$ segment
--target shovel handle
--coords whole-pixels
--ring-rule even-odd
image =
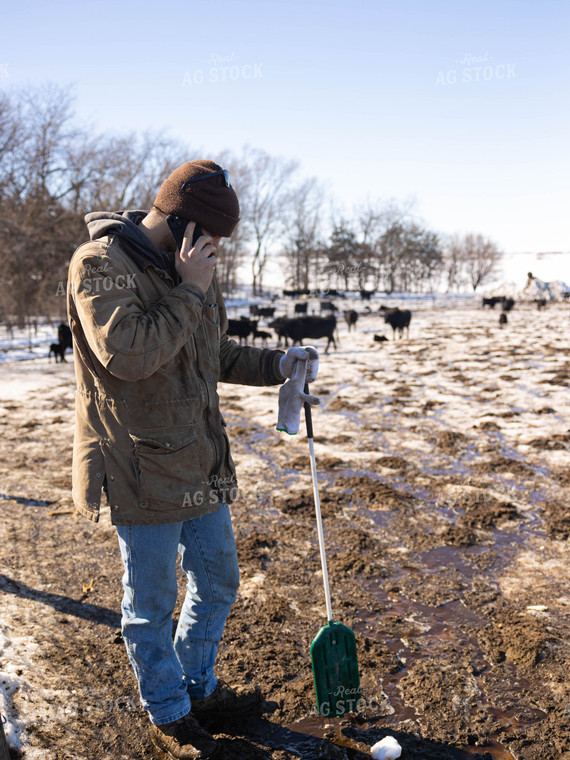
[[[304,402],[305,419],[308,438],[313,439],[313,432],[312,419],[311,406],[308,402]],[[304,388],[305,394],[309,395],[309,388],[308,383],[305,383]]]
[[[313,489],[319,546],[323,579],[327,617],[328,622],[332,625],[333,620],[330,591],[327,567],[321,511],[314,448],[311,408],[310,403],[306,402],[304,404],[307,433],[311,465],[311,470]],[[304,388],[304,392],[308,395],[310,391],[306,382]]]

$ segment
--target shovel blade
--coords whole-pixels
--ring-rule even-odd
[[[356,705],[361,696],[355,638],[351,629],[340,623],[331,621],[319,631],[312,643],[310,649],[318,711],[321,715],[333,717],[356,711]]]

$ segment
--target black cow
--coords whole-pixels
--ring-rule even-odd
[[[398,308],[388,309],[384,308],[382,309],[384,317],[386,323],[390,324],[393,330],[393,338],[396,339],[397,330],[402,338],[404,330],[405,328],[409,337],[409,326],[412,315],[411,311],[406,309],[402,310]]]
[[[285,333],[281,331],[284,324],[288,318],[283,316],[277,318],[271,322],[267,325],[276,332],[277,336],[277,346],[279,346],[283,337],[286,346],[288,345],[287,340]]]
[[[504,295],[499,297],[482,297],[482,307],[488,306],[494,310],[495,305],[502,302],[504,299]]]
[[[376,291],[375,290],[371,290],[361,289],[360,292],[360,296],[362,300],[370,300],[372,296]]]
[[[51,343],[48,355],[48,360],[51,361],[51,357],[53,353],[56,364],[58,361],[58,356],[60,362],[66,362],[65,355],[65,348],[59,343]]]
[[[252,316],[266,317],[273,318],[276,308],[274,307],[261,307],[257,305],[250,305],[249,309],[251,317]]]
[[[325,311],[329,311],[333,313],[339,310],[338,309],[332,302],[328,301],[320,301],[320,310],[321,312]]]
[[[504,296],[498,296],[486,298],[482,298],[482,307],[488,306],[492,308],[496,307],[494,306],[500,303],[502,311],[508,312],[512,309],[515,303],[514,299],[503,295]]]
[[[308,289],[295,289],[293,290],[283,290],[283,296],[291,297],[295,297],[295,298],[299,297],[303,295],[308,295],[312,292]]]
[[[282,337],[284,338],[285,346],[288,347],[288,339],[291,339],[293,345],[298,342],[302,346],[302,340],[308,338],[322,338],[326,337],[328,340],[325,352],[327,354],[331,341],[336,350],[337,346],[334,336],[334,332],[336,328],[336,317],[332,315],[328,317],[308,316],[293,318],[289,318],[281,317],[268,324],[278,334],[278,346]]]
[[[507,315],[504,311],[500,313],[499,320],[499,325],[502,329],[508,322],[508,320]]]
[[[542,298],[538,299],[534,299],[534,303],[536,304],[538,310],[541,310],[546,308],[547,303],[547,299],[545,298]]]
[[[58,343],[62,348],[63,354],[67,348],[72,349],[72,334],[69,326],[65,323],[61,323],[58,327]]]
[[[354,310],[345,310],[344,313],[344,317],[348,327],[349,333],[352,328],[356,323],[358,319],[358,313]]]
[[[295,313],[298,314],[306,314],[307,312],[308,302],[303,302],[305,303],[296,303],[294,309]]]
[[[252,337],[252,343],[255,344],[255,339],[259,337],[262,341],[262,345],[266,346],[268,339],[272,337],[270,333],[266,331],[256,329],[255,328],[253,332]]]
[[[234,319],[228,319],[228,327],[225,333],[229,336],[238,337],[240,343],[247,340],[247,337],[257,329],[257,321],[248,320],[249,318],[242,317],[238,320]]]

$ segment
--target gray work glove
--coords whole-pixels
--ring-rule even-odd
[[[279,363],[279,369],[284,378],[291,378],[295,365],[296,361],[307,362],[305,383],[311,383],[315,381],[318,373],[319,357],[318,350],[312,346],[300,347],[293,347],[288,349],[287,353],[282,356]]]
[[[278,419],[276,429],[291,435],[297,434],[300,427],[300,413],[305,401],[313,406],[320,403],[319,399],[304,392],[308,367],[308,360],[297,359],[294,363],[289,380],[282,385],[279,391],[279,402]]]

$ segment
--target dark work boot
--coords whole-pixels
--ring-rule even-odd
[[[240,716],[256,711],[262,703],[262,698],[260,690],[257,686],[251,689],[235,690],[219,678],[216,688],[213,693],[204,699],[196,699],[191,697],[191,711],[199,719]]]
[[[190,712],[183,717],[173,722],[151,727],[150,738],[154,745],[162,751],[161,757],[171,758],[175,760],[212,760],[221,756],[221,745],[206,731],[202,729],[195,717]]]

